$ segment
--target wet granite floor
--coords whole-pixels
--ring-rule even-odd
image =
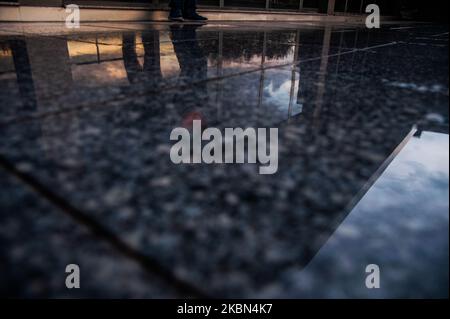
[[[155,23],[101,23],[85,25],[78,31],[66,31],[57,24],[0,24],[0,293],[5,296],[38,297],[172,297],[395,298],[448,297],[448,150],[448,26],[426,24],[386,25],[377,31],[350,25],[246,23],[212,23],[207,25]],[[279,168],[275,175],[260,175],[256,164],[173,164],[169,158],[171,129],[188,125],[194,119],[201,119],[204,127],[277,127],[279,131]],[[80,264],[82,290],[65,289],[65,264]],[[381,288],[366,289],[366,265],[377,264],[380,268]]]

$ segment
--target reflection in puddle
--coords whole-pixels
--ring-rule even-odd
[[[34,82],[35,89],[41,87],[40,82],[42,77],[42,90],[46,90],[45,94],[38,89],[36,93],[37,102],[43,101],[50,96],[46,86],[55,76],[47,74],[52,69],[58,70],[56,86],[64,90],[77,92],[84,88],[126,87],[137,83],[141,85],[145,83],[150,87],[160,84],[159,73],[166,84],[177,83],[178,78],[190,82],[200,81],[205,78],[213,78],[238,74],[244,71],[257,70],[264,66],[281,65],[294,62],[298,54],[298,31],[280,32],[235,32],[213,31],[199,32],[196,26],[187,26],[175,31],[154,31],[119,33],[104,35],[87,35],[75,36],[66,40],[49,38],[44,41],[48,47],[58,48],[60,54],[51,60],[52,68],[40,71],[40,66],[34,64],[32,58],[40,56],[34,39],[16,41],[24,51],[15,50],[16,58],[23,59],[19,56],[29,54],[31,65],[27,67],[26,62],[21,64],[27,69],[33,68],[32,76],[25,75],[16,85],[12,80],[9,86],[24,85],[34,85],[29,80]],[[277,72],[267,72],[259,81],[258,89],[260,98],[259,104],[264,104],[264,99],[269,98],[267,103],[275,105],[275,109],[286,113],[289,108],[291,116],[299,113],[298,103],[294,102],[300,80],[294,80],[287,91],[288,82],[293,79],[283,79],[284,83],[281,91],[273,92],[269,85],[278,85]],[[4,78],[15,74],[13,55],[9,43],[5,41],[0,61],[0,74]],[[207,70],[205,75],[201,75],[195,70],[203,67]],[[182,72],[181,64],[189,68],[186,72]],[[186,55],[191,49],[196,53]],[[63,79],[59,74],[66,74]],[[190,62],[179,61],[183,59]],[[179,47],[178,53],[175,47]]]
[[[122,61],[113,61],[109,62],[103,62],[94,66],[90,65],[72,65],[72,75],[75,82],[78,83],[84,87],[102,87],[106,85],[122,85],[120,86],[128,85],[127,75]]]
[[[338,291],[330,290],[326,297],[337,298],[346,297],[345,291],[361,287],[351,293],[360,297],[394,298],[402,291],[410,291],[405,297],[424,297],[428,295],[444,297],[448,294],[448,260],[449,240],[448,236],[449,218],[448,212],[449,208],[449,134],[426,132],[413,136],[350,213],[297,279],[299,283],[307,281],[305,277],[312,278],[311,273],[317,272],[323,267],[329,267],[343,276],[340,283],[342,289]],[[373,262],[381,267],[381,280],[382,290],[369,290],[364,287],[365,267]],[[313,285],[325,284],[333,279],[325,276]],[[415,290],[420,281],[421,291]]]
[[[298,98],[298,92],[301,80],[297,79],[298,75],[295,69],[292,72],[292,76],[290,79],[287,71],[285,74],[269,70],[265,73],[264,104],[274,106],[277,111],[283,114],[285,118],[292,117],[298,115],[302,112],[303,106],[301,102]]]
[[[368,296],[369,292],[360,289],[366,263],[380,263],[383,285],[392,285],[436,267],[436,278],[445,278],[443,253],[448,252],[448,194],[448,167],[448,132],[448,96],[441,90],[417,92],[412,86],[392,87],[382,81],[379,74],[388,71],[400,83],[410,83],[401,77],[415,77],[411,70],[411,51],[402,46],[352,52],[341,56],[337,53],[370,43],[369,31],[332,33],[329,26],[316,30],[256,31],[249,32],[207,31],[194,27],[173,27],[162,31],[154,30],[63,38],[20,38],[2,41],[0,68],[2,137],[16,137],[0,139],[0,152],[31,167],[42,181],[82,210],[88,211],[122,237],[135,238],[132,244],[170,264],[176,260],[181,268],[192,269],[198,279],[221,268],[223,278],[237,273],[253,292],[291,266],[301,273],[300,280],[292,280],[294,295],[318,284],[323,287],[329,282],[347,281],[355,295]],[[171,164],[166,153],[170,129],[191,123],[194,118],[214,127],[278,127],[280,134],[280,158],[278,175],[261,177],[246,165],[180,167]],[[124,227],[116,220],[118,211],[128,211],[125,224],[137,224],[142,228]],[[437,283],[433,286],[422,286],[421,294],[440,295],[441,285]],[[423,59],[421,70],[435,69],[434,60]],[[427,72],[421,75],[425,81],[437,82],[438,75]],[[422,132],[409,136],[410,127],[423,125]],[[400,151],[384,171],[384,165],[394,150]],[[204,258],[204,249],[220,253]],[[420,256],[427,256],[422,263],[410,264]],[[403,148],[398,148],[406,138],[411,137]],[[20,120],[28,120],[25,131]],[[330,296],[341,297],[330,288]],[[253,271],[242,272],[242,265]],[[395,296],[395,287],[389,290]]]

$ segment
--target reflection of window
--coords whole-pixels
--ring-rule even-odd
[[[170,38],[167,34],[160,34],[160,51],[161,59],[160,57],[161,68],[161,72],[164,78],[172,77],[178,75],[180,72],[180,68],[178,60],[174,50],[173,44]]]
[[[124,85],[128,84],[127,76],[123,61],[122,40],[122,35],[110,35],[97,37],[89,36],[85,36],[78,39],[78,41],[67,41],[68,50],[72,66],[72,76],[76,85],[93,87],[107,85]],[[136,52],[138,57],[143,56],[143,51],[142,42],[140,36],[136,34]]]
[[[0,43],[0,87],[11,87],[16,86],[16,76],[15,71],[14,62],[11,49],[8,43]],[[5,83],[8,82],[8,84]]]
[[[81,63],[99,63],[107,61],[122,59],[122,37],[119,35],[112,35],[110,36],[100,36],[96,37],[90,36],[82,36],[76,41],[68,41],[68,45],[69,53],[72,63],[80,64]],[[143,55],[143,46],[139,34],[136,37],[136,51],[139,57]]]
[[[14,64],[12,56],[12,52],[8,44],[9,43],[0,43],[0,75],[5,73],[14,72]]]

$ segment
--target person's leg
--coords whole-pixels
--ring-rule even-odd
[[[184,19],[188,20],[199,21],[204,21],[208,20],[208,19],[199,15],[198,14],[196,10],[197,10],[197,0],[185,0],[184,2],[183,15]]]
[[[160,36],[159,31],[144,31],[141,36],[145,52],[144,57],[143,70],[146,76],[155,83],[162,80],[162,75],[160,61]]]
[[[123,61],[127,75],[130,84],[140,83],[140,76],[142,73],[142,69],[139,63],[138,58],[136,51],[136,38],[134,33],[124,33],[122,36],[122,45]]]
[[[171,8],[169,16],[169,20],[176,21],[183,21],[183,0],[171,0],[169,6]]]

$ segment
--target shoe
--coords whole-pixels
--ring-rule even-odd
[[[178,22],[183,22],[184,20],[183,15],[181,10],[176,10],[172,9],[169,14],[168,20]]]
[[[183,16],[184,20],[190,21],[194,21],[205,22],[209,20],[207,18],[200,15],[195,12],[191,14],[187,14]]]

